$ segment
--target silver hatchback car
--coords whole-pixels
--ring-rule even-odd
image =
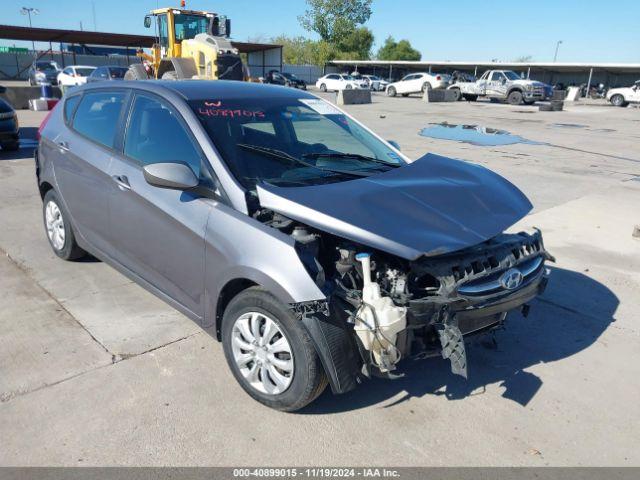
[[[364,378],[374,375],[393,378],[402,367],[401,358],[435,350],[451,361],[452,372],[467,377],[464,337],[500,326],[511,309],[528,310],[528,302],[544,290],[547,280],[545,261],[552,258],[544,248],[540,232],[504,234],[504,230],[528,213],[532,205],[514,185],[483,167],[430,154],[410,163],[394,145],[383,140],[344,112],[310,93],[282,87],[225,81],[124,82],[91,84],[76,89],[61,101],[42,125],[36,167],[47,237],[55,254],[73,261],[88,252],[111,265],[175,307],[221,339],[228,364],[239,383],[255,399],[271,407],[292,412],[305,406],[330,385],[334,393],[350,391]]]

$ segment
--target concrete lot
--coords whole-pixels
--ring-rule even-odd
[[[35,129],[44,115],[38,112],[19,112],[25,140],[19,153],[0,152],[0,427],[0,465],[472,465],[639,465],[640,411],[640,241],[632,238],[633,225],[640,223],[640,110],[597,106],[570,106],[566,112],[539,112],[534,108],[481,103],[425,104],[417,98],[388,98],[375,94],[373,104],[353,106],[346,109],[384,137],[398,141],[411,159],[432,152],[480,163],[507,177],[529,195],[536,209],[518,225],[542,228],[548,249],[558,258],[547,293],[534,303],[528,319],[512,313],[506,330],[496,333],[496,343],[483,341],[469,347],[470,381],[450,375],[448,363],[438,358],[406,363],[407,377],[393,382],[373,380],[347,395],[335,397],[327,390],[316,403],[296,415],[273,411],[251,400],[234,381],[224,361],[221,345],[190,321],[106,265],[96,261],[66,263],[54,257],[45,239],[31,156]],[[501,128],[541,143],[486,147],[421,137],[417,132],[429,123],[445,121]]]

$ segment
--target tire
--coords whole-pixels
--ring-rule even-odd
[[[178,80],[178,76],[176,71],[172,70],[164,72],[161,78],[163,80]]]
[[[345,89],[349,90],[353,89],[352,85],[348,84],[345,86]]]
[[[136,63],[129,65],[129,68],[125,74],[124,79],[127,80],[145,80],[149,78],[148,74],[144,67],[144,65],[140,63]]]
[[[455,101],[460,101],[463,97],[463,96],[459,88],[452,88],[451,90],[454,92],[455,96]]]
[[[617,107],[624,107],[626,104],[624,97],[620,94],[616,94],[612,96],[610,100],[611,104]]]
[[[6,143],[0,144],[0,148],[5,151],[15,151],[19,150],[19,143],[17,140],[16,142]]]
[[[324,83],[320,85],[320,91],[323,92],[327,92],[327,88],[325,84]]]
[[[517,90],[513,90],[515,91],[510,92],[507,98],[507,102],[512,105],[519,105],[521,104],[523,100],[523,96],[521,92]]]
[[[294,317],[290,309],[261,287],[252,287],[245,290],[232,299],[224,312],[222,328],[222,341],[226,360],[236,380],[251,397],[267,406],[278,410],[290,412],[298,410],[315,400],[324,390],[328,382],[312,340],[301,322]],[[283,344],[283,338],[291,353],[277,353],[279,357],[258,346],[262,341],[268,329],[273,332],[273,325],[278,329],[266,345]],[[286,369],[276,369],[269,359],[274,357],[278,364],[291,366],[291,373]],[[288,383],[284,386],[278,386],[276,380],[277,376]],[[253,370],[257,368],[253,385],[249,379]],[[257,320],[256,325],[258,335],[254,334],[253,321],[254,315]],[[276,384],[276,389],[271,394],[265,386],[272,387]],[[267,367],[257,367],[261,359]],[[256,337],[260,342],[251,343]],[[245,345],[251,348],[242,348],[240,344]],[[245,363],[243,368],[238,362]]]
[[[81,258],[87,253],[77,245],[76,239],[67,214],[57,196],[54,190],[49,190],[45,195],[43,202],[43,220],[46,234],[50,245],[56,255],[65,260],[75,260]],[[61,238],[60,234],[63,234]]]
[[[539,105],[539,111],[552,111],[552,106],[549,104],[543,104]]]
[[[425,82],[422,86],[421,92],[423,93],[428,90],[432,90],[432,86],[429,82]]]
[[[387,96],[391,97],[395,97],[397,93],[395,87],[388,87],[387,92]]]
[[[29,82],[29,86],[35,86],[35,84],[30,77],[28,81]]]

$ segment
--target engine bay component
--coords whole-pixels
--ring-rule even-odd
[[[363,282],[361,306],[356,313],[354,330],[364,346],[373,356],[373,364],[378,367],[381,372],[388,372],[395,369],[395,365],[401,358],[400,350],[395,346],[398,333],[406,328],[406,307],[397,307],[389,296],[382,296],[379,284],[371,280],[371,264],[370,253],[360,253],[354,258],[362,264],[362,276]]]

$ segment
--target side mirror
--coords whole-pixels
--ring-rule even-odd
[[[151,17],[148,15],[144,17],[144,27],[146,28],[150,28],[151,26]]]
[[[231,35],[231,21],[228,17],[226,20],[225,18],[225,37],[230,37]]]
[[[183,163],[157,163],[148,165],[143,168],[143,174],[145,179],[149,184],[157,187],[181,190],[185,190],[193,188],[197,186],[199,182],[191,169]]]
[[[401,150],[400,146],[396,141],[392,140],[387,140],[387,144],[388,143],[393,146],[393,147],[399,151]]]

